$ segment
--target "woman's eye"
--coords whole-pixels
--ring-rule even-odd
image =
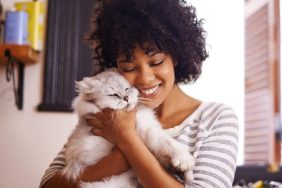
[[[159,61],[152,63],[151,66],[157,66],[163,63],[165,61]]]
[[[125,72],[132,72],[136,69],[134,68],[123,68],[122,71]]]

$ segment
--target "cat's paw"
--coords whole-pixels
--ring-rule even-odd
[[[185,172],[184,175],[184,179],[185,183],[192,183],[194,179],[193,170],[189,170]]]
[[[192,182],[194,178],[193,175],[193,170],[195,163],[194,159],[189,152],[181,152],[181,153],[174,155],[171,159],[171,164],[174,169],[179,172],[183,173],[185,181],[186,182]]]

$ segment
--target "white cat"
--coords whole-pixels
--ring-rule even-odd
[[[194,166],[194,160],[187,148],[164,133],[159,122],[156,118],[152,109],[146,107],[140,104],[137,105],[139,91],[135,88],[130,86],[126,79],[118,73],[116,69],[110,69],[92,77],[86,77],[81,81],[76,83],[76,87],[80,95],[74,99],[73,105],[75,112],[78,114],[79,120],[78,124],[69,138],[66,148],[65,154],[66,160],[66,166],[62,172],[64,176],[72,180],[76,180],[80,174],[88,165],[92,165],[96,163],[102,158],[110,153],[114,145],[101,137],[93,135],[90,131],[92,129],[87,124],[84,118],[87,114],[91,113],[95,114],[105,108],[117,109],[121,109],[129,111],[137,106],[136,121],[136,128],[140,137],[144,143],[163,165],[170,166],[183,173],[186,181],[191,181],[193,178],[192,170]],[[110,177],[98,182],[81,182],[81,187],[86,188],[137,188],[137,179],[132,170],[130,170],[117,176]]]

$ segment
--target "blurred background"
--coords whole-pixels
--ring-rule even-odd
[[[89,30],[89,18],[95,0],[46,0],[38,1],[16,0],[1,0],[3,11],[1,17],[0,72],[0,146],[1,150],[0,161],[0,187],[4,188],[25,187],[23,188],[37,187],[45,170],[66,141],[68,136],[76,124],[76,117],[71,111],[71,101],[75,95],[73,82],[91,74],[94,67],[91,64],[91,52],[83,41],[84,34]],[[280,25],[280,11],[282,7],[279,0],[215,0],[211,1],[203,0],[191,0],[187,2],[195,6],[197,10],[198,17],[204,19],[204,27],[207,32],[207,46],[210,56],[203,64],[203,72],[197,83],[180,86],[186,93],[204,101],[216,101],[225,103],[234,108],[238,116],[240,125],[239,147],[237,164],[239,168],[248,167],[249,174],[238,175],[236,181],[242,177],[250,181],[256,181],[268,176],[275,177],[280,173],[281,159],[281,106]],[[257,173],[256,166],[263,169],[261,176]],[[28,31],[17,30],[20,25]]]

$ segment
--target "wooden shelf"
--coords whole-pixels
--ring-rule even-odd
[[[33,64],[38,62],[39,58],[39,52],[38,52],[34,50],[29,46],[27,45],[23,45],[5,44],[0,44],[0,63],[6,63],[7,61],[6,57],[5,56],[5,52],[6,50],[10,50],[11,55],[19,61],[24,64]]]

